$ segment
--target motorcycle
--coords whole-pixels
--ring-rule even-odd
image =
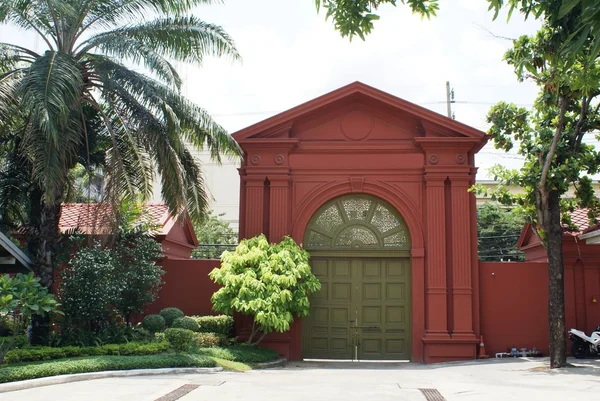
[[[584,359],[591,355],[596,355],[600,354],[600,325],[599,324],[589,337],[582,331],[574,329],[569,329],[569,338],[572,342],[571,347],[571,355],[578,359]]]

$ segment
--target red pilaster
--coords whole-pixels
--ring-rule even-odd
[[[249,175],[245,177],[246,185],[246,192],[245,201],[246,205],[245,214],[245,225],[244,223],[245,233],[240,237],[245,238],[250,238],[259,235],[263,232],[263,214],[264,190],[265,176],[253,176]]]
[[[447,300],[446,277],[446,267],[445,208],[444,184],[445,176],[437,174],[432,175],[426,174],[427,230],[427,251],[426,274],[426,336],[430,338],[435,337],[448,338],[447,323]]]
[[[291,179],[289,175],[274,175],[268,177],[270,184],[270,199],[269,240],[272,242],[277,242],[287,235],[291,235],[290,228],[290,187]]]
[[[425,302],[423,294],[425,285],[425,261],[424,257],[425,253],[424,248],[413,248],[411,252],[412,260],[412,312],[412,362],[425,362],[423,338],[425,334]]]
[[[453,246],[452,255],[452,285],[453,309],[452,313],[454,325],[453,338],[474,338],[473,323],[473,293],[472,280],[471,227],[471,199],[472,194],[468,192],[471,178],[469,175],[450,177],[451,187],[452,212],[451,214]]]

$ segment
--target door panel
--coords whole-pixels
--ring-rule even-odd
[[[310,316],[303,321],[303,358],[310,358],[351,359],[353,350],[352,343],[352,334],[349,328],[351,319],[354,314],[352,309],[353,281],[351,261],[342,259],[311,259],[313,272],[321,282],[321,290],[311,296]]]
[[[410,258],[311,258],[311,264],[313,271],[323,285],[320,291],[311,296],[311,315],[303,321],[303,358],[316,358],[353,359],[356,355],[362,360],[410,359],[410,349],[411,345],[410,330]]]

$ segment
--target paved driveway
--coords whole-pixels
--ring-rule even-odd
[[[45,401],[50,400],[73,401],[77,400],[170,401],[174,400],[189,401],[199,400],[222,401],[233,400],[256,401],[315,401],[319,400],[338,401],[414,401],[460,401],[554,400],[561,401],[572,399],[590,400],[598,399],[600,392],[600,361],[587,361],[579,367],[550,372],[541,361],[505,360],[429,365],[397,364],[392,365],[353,363],[290,363],[286,368],[238,373],[223,372],[211,374],[121,378],[103,379],[37,388],[0,394],[0,401]]]

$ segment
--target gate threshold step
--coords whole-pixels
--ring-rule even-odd
[[[382,364],[389,363],[410,363],[410,360],[363,360],[341,359],[322,359],[306,358],[302,361],[309,362],[319,362],[342,363],[384,363]]]

